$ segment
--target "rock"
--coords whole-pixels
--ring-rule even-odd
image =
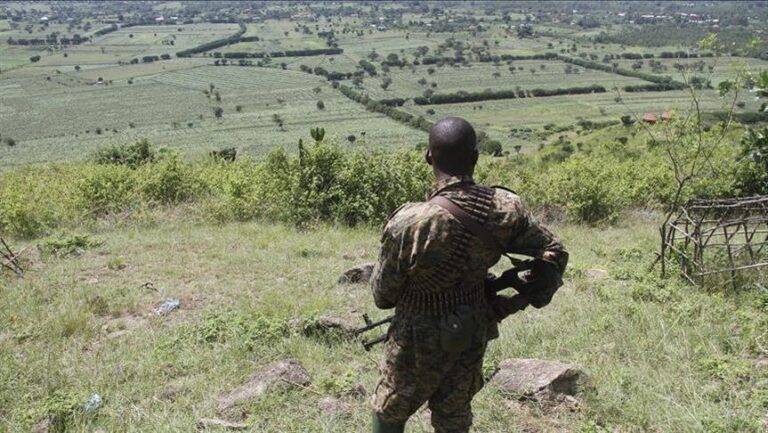
[[[554,401],[561,400],[564,395],[571,396],[575,395],[579,389],[579,382],[584,378],[584,374],[575,366],[558,362],[532,359],[508,359],[501,362],[498,371],[490,380],[504,392],[518,397],[522,400],[547,401]]]
[[[293,359],[289,359],[270,364],[253,374],[246,383],[230,391],[221,394],[217,399],[217,410],[223,414],[233,414],[236,407],[242,403],[258,398],[270,389],[274,388],[281,389],[286,389],[292,386],[307,386],[312,382],[309,374],[299,362]]]
[[[348,320],[342,317],[330,315],[321,316],[317,321],[308,324],[304,326],[303,332],[305,336],[335,336],[343,338],[350,338],[355,336],[356,326]]]
[[[220,428],[237,431],[244,430],[248,428],[247,424],[240,423],[236,423],[214,418],[202,418],[197,421],[196,426],[197,430],[203,430],[209,428]]]
[[[157,316],[161,315],[165,315],[179,308],[181,304],[180,300],[173,298],[169,298],[153,310],[153,314]]]
[[[367,283],[370,279],[373,271],[374,263],[365,263],[356,266],[345,271],[342,275],[338,280],[338,283]]]
[[[350,416],[353,412],[352,405],[342,400],[331,397],[323,397],[318,403],[318,407],[326,414],[333,415]]]
[[[589,278],[592,279],[605,279],[609,277],[609,275],[608,271],[601,269],[589,269],[585,271],[585,275]]]

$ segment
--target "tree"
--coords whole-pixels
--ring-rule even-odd
[[[223,116],[223,108],[221,107],[214,107],[213,110],[214,116],[217,118],[222,118]]]
[[[36,55],[31,57],[30,56],[30,60],[33,64],[34,63],[38,62],[41,58],[41,56],[40,55]]]
[[[353,144],[356,140],[356,136],[354,135],[349,135],[347,138],[348,142],[349,140],[350,144]]]
[[[393,80],[389,77],[384,77],[382,80],[381,87],[383,90],[387,90],[387,88],[391,85],[392,81]]]
[[[517,34],[519,38],[532,38],[534,34],[532,25],[526,23],[524,24],[520,24],[517,29]]]
[[[76,70],[74,71],[80,71],[81,69],[82,68],[78,65],[75,65],[74,69]]]
[[[325,105],[323,101],[322,100],[318,100],[316,105],[319,110],[323,110],[325,109]]]

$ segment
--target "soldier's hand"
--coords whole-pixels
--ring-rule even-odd
[[[497,295],[488,301],[490,306],[493,311],[496,321],[499,322],[510,315],[525,309],[529,304],[528,300],[524,297],[518,294],[510,297],[509,296]]]
[[[541,260],[536,260],[532,262],[531,269],[523,276],[521,285],[515,287],[519,293],[523,294],[535,308],[541,308],[549,304],[554,294],[563,283],[560,272],[554,264]]]

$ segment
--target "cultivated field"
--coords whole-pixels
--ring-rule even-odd
[[[421,56],[453,56],[458,40],[465,47],[472,45],[489,55],[532,55],[551,52],[573,57],[638,52],[655,54],[680,47],[632,47],[584,42],[585,33],[554,26],[542,26],[542,37],[521,38],[509,24],[460,26],[454,32],[433,32],[428,29],[393,29],[385,18],[372,24],[359,16],[306,20],[302,11],[295,20],[270,18],[247,23],[243,37],[260,40],[227,44],[186,58],[176,58],[174,53],[237,34],[238,24],[201,22],[127,26],[80,44],[44,50],[42,46],[7,46],[6,37],[44,37],[53,31],[69,36],[78,31],[87,37],[106,25],[97,19],[81,20],[76,27],[58,22],[21,24],[0,20],[0,90],[0,135],[15,139],[17,147],[0,146],[0,167],[53,160],[85,159],[93,150],[106,145],[128,143],[145,136],[158,146],[178,149],[191,156],[230,146],[257,157],[274,146],[293,146],[313,126],[325,126],[331,138],[344,142],[349,135],[377,148],[412,147],[424,140],[424,132],[388,118],[342,96],[324,77],[299,72],[300,67],[321,68],[334,73],[354,73],[360,70],[359,61],[371,61],[378,69],[375,77],[364,73],[361,85],[352,87],[374,99],[413,98],[428,92],[445,93],[569,88],[603,85],[609,93],[475,102],[417,107],[408,102],[401,110],[433,121],[445,115],[465,115],[509,151],[516,144],[531,150],[540,144],[529,136],[509,135],[512,128],[543,132],[543,125],[569,126],[579,120],[606,121],[624,115],[687,108],[687,93],[680,91],[624,94],[619,101],[613,88],[649,83],[642,79],[570,65],[558,60],[521,60],[495,63],[473,61],[469,51],[467,65],[413,65],[384,68],[378,64],[391,55],[414,62]],[[327,41],[317,34],[331,31],[343,53],[330,56],[282,57],[250,67],[213,67],[212,53],[247,52],[257,53],[327,48]],[[734,59],[720,59],[710,75],[714,84],[735,74]],[[170,17],[182,6],[167,2],[154,9],[154,16]],[[663,73],[679,79],[673,59],[660,59],[669,70]],[[711,91],[704,106],[708,111],[722,108]],[[145,62],[145,56],[169,55],[171,59]],[[264,10],[284,14],[288,9],[273,4]],[[747,65],[753,70],[767,63],[752,58]],[[415,22],[425,18],[409,12],[402,19]],[[740,110],[751,110],[756,105],[746,97]],[[632,61],[618,60],[619,67],[630,69]],[[29,57],[40,54],[40,60],[29,64]],[[220,119],[214,115],[217,107],[223,109]],[[479,15],[491,23],[494,15]],[[651,72],[646,59],[643,72]]]
[[[177,149],[191,155],[198,155],[224,147],[236,147],[246,154],[258,157],[275,146],[294,147],[300,138],[307,138],[310,127],[329,126],[328,137],[344,142],[349,134],[362,139],[357,145],[376,143],[377,147],[393,147],[414,146],[414,139],[423,135],[377,113],[372,113],[336,92],[325,80],[299,72],[278,70],[273,68],[193,66],[186,60],[177,60],[183,64],[179,69],[134,78],[134,84],[121,83],[105,86],[86,79],[98,74],[106,80],[112,79],[108,72],[124,73],[124,68],[82,71],[69,86],[39,77],[2,81],[3,100],[0,106],[0,131],[17,138],[26,145],[0,148],[0,165],[4,166],[64,159],[82,159],[101,146],[132,141],[144,137],[159,146]],[[220,96],[221,102],[204,94],[212,84]],[[223,108],[223,117],[217,120],[213,111],[214,106]],[[323,100],[324,109],[317,108],[317,101]],[[283,120],[281,128],[275,120],[276,115]]]

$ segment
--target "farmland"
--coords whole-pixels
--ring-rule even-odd
[[[364,108],[335,92],[325,80],[298,72],[266,68],[218,68],[211,66],[190,67],[188,60],[178,60],[184,65],[175,70],[171,63],[167,71],[134,78],[133,84],[118,83],[108,86],[78,82],[69,87],[40,78],[33,84],[28,79],[8,80],[4,82],[4,108],[15,112],[16,121],[3,125],[3,131],[24,141],[36,151],[16,161],[20,163],[41,162],[59,159],[79,159],[101,146],[113,143],[128,142],[144,137],[156,143],[194,155],[200,155],[221,147],[233,146],[253,155],[261,155],[274,146],[293,146],[312,126],[334,124],[328,136],[343,140],[347,135],[364,133],[364,140],[392,147],[408,146],[411,132],[408,128],[379,114],[367,112]],[[111,79],[109,68],[81,71],[73,76],[84,81],[98,73],[106,80]],[[2,162],[13,163],[14,149],[2,148]],[[214,95],[205,96],[212,83],[221,100],[217,102]],[[212,109],[214,105],[223,109],[223,117],[217,120]],[[326,107],[321,110],[316,107],[318,100],[322,100]],[[280,116],[284,123],[279,127],[273,116]],[[58,120],[52,124],[49,115]]]
[[[523,37],[492,14],[484,18],[488,25],[431,22],[456,28],[450,33],[425,30],[423,25],[396,25],[386,19],[370,21],[360,15],[331,19],[310,20],[311,10],[295,12],[297,19],[275,18],[252,20],[244,25],[183,20],[171,21],[172,15],[184,12],[179,4],[165,3],[151,10],[151,22],[119,26],[101,35],[108,23],[92,17],[72,23],[0,20],[0,90],[0,135],[13,138],[18,146],[0,148],[0,167],[57,160],[79,160],[104,145],[128,143],[141,137],[191,156],[230,146],[258,158],[274,146],[292,146],[313,126],[329,126],[329,134],[343,143],[350,134],[373,146],[387,148],[412,147],[424,141],[424,132],[370,111],[340,94],[324,76],[305,74],[318,70],[345,75],[342,83],[376,100],[402,99],[407,102],[401,111],[433,121],[444,115],[465,115],[508,150],[517,145],[529,150],[540,144],[509,135],[511,128],[542,132],[545,124],[565,128],[579,120],[604,121],[625,115],[685,108],[687,95],[684,91],[634,93],[617,97],[624,87],[650,84],[643,78],[565,63],[568,58],[600,59],[615,54],[613,64],[628,71],[636,61],[620,59],[624,52],[638,52],[655,57],[665,50],[690,52],[690,48],[673,46],[631,48],[615,44],[587,42],[589,33],[547,23],[538,37]],[[639,72],[681,79],[676,63],[705,62],[698,71],[715,84],[736,74],[739,61],[752,71],[766,66],[766,61],[729,54],[725,58],[660,59],[652,72],[647,58]],[[528,94],[532,91],[582,88],[602,85],[606,93],[415,106],[409,100],[426,95],[507,91]],[[7,40],[50,37],[51,33],[65,37],[80,34],[85,43],[44,47],[12,45]],[[228,60],[230,54],[259,55],[289,51],[322,50],[332,45],[340,49],[340,54]],[[176,53],[240,34],[243,39],[179,59]],[[721,109],[716,93],[707,92],[703,106],[708,110]],[[422,23],[426,16],[408,11],[401,22]],[[463,52],[460,63],[426,62],[429,57],[446,59]],[[263,13],[286,14],[286,9],[270,5]],[[545,53],[562,56],[558,58],[529,59]],[[742,110],[754,109],[754,104],[745,98]],[[372,70],[362,73],[361,65],[366,62]],[[465,12],[459,8],[451,11],[456,17]],[[37,10],[37,18],[51,11]]]

